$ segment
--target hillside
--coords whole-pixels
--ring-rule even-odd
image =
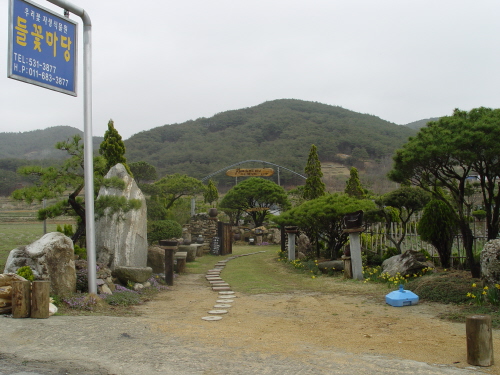
[[[55,142],[63,141],[72,137],[76,134],[80,134],[83,138],[83,131],[69,126],[55,126],[42,130],[38,130],[26,132],[12,133],[4,132],[0,134],[0,159],[22,159],[29,160],[52,159],[59,159],[64,158],[66,154],[54,148]],[[93,137],[94,141],[94,150],[102,142],[103,137]]]
[[[432,118],[424,119],[409,123],[404,126],[406,126],[412,129],[417,130],[427,125],[428,122],[435,121],[437,121],[441,118],[439,117],[434,117]]]
[[[180,124],[167,125],[139,133],[125,141],[128,161],[147,161],[156,167],[160,175],[176,173],[184,173],[197,178],[202,178],[222,168],[244,160],[262,160],[284,166],[300,173],[303,172],[311,145],[316,144],[321,162],[346,162],[345,155],[342,159],[339,154],[354,156],[358,159],[382,160],[391,156],[396,148],[400,147],[416,131],[404,126],[400,126],[383,120],[375,116],[353,112],[340,107],[298,100],[282,99],[263,103],[253,107],[219,113],[209,118],[201,118]],[[281,176],[282,182],[293,177],[284,171]],[[347,162],[353,162],[352,158],[348,158]],[[224,176],[217,179],[224,180]]]

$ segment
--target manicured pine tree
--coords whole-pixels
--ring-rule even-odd
[[[316,145],[315,147],[314,143],[311,147],[306,167],[305,168],[305,173],[307,177],[305,185],[303,191],[303,198],[306,200],[310,200],[318,198],[325,194],[325,185],[322,181],[323,174],[321,169],[321,165],[320,161],[318,157]]]
[[[350,177],[348,181],[346,183],[346,187],[344,191],[347,195],[360,199],[362,199],[365,195],[365,193],[361,185],[358,174],[358,170],[354,167],[353,166],[350,170]]]
[[[126,163],[125,152],[125,145],[120,135],[116,129],[115,129],[113,120],[109,120],[108,125],[108,129],[105,133],[104,137],[104,141],[100,144],[99,153],[101,155],[106,159],[106,166],[107,170],[119,163],[123,164],[129,173],[131,175],[131,171]]]
[[[206,190],[204,194],[204,202],[209,204],[212,205],[212,203],[217,201],[219,197],[219,196],[217,188],[214,183],[211,179],[209,179]]]

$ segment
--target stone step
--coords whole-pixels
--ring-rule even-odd
[[[212,289],[214,291],[220,291],[231,290],[230,286],[213,286]]]

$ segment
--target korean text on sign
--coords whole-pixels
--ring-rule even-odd
[[[27,0],[10,0],[10,8],[9,69],[8,76],[12,78],[76,96],[76,61],[77,23]]]

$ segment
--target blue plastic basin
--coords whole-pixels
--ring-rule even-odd
[[[418,304],[419,298],[416,294],[410,291],[403,289],[403,285],[400,285],[399,290],[391,292],[386,295],[386,303],[392,306],[397,307],[409,306]]]

